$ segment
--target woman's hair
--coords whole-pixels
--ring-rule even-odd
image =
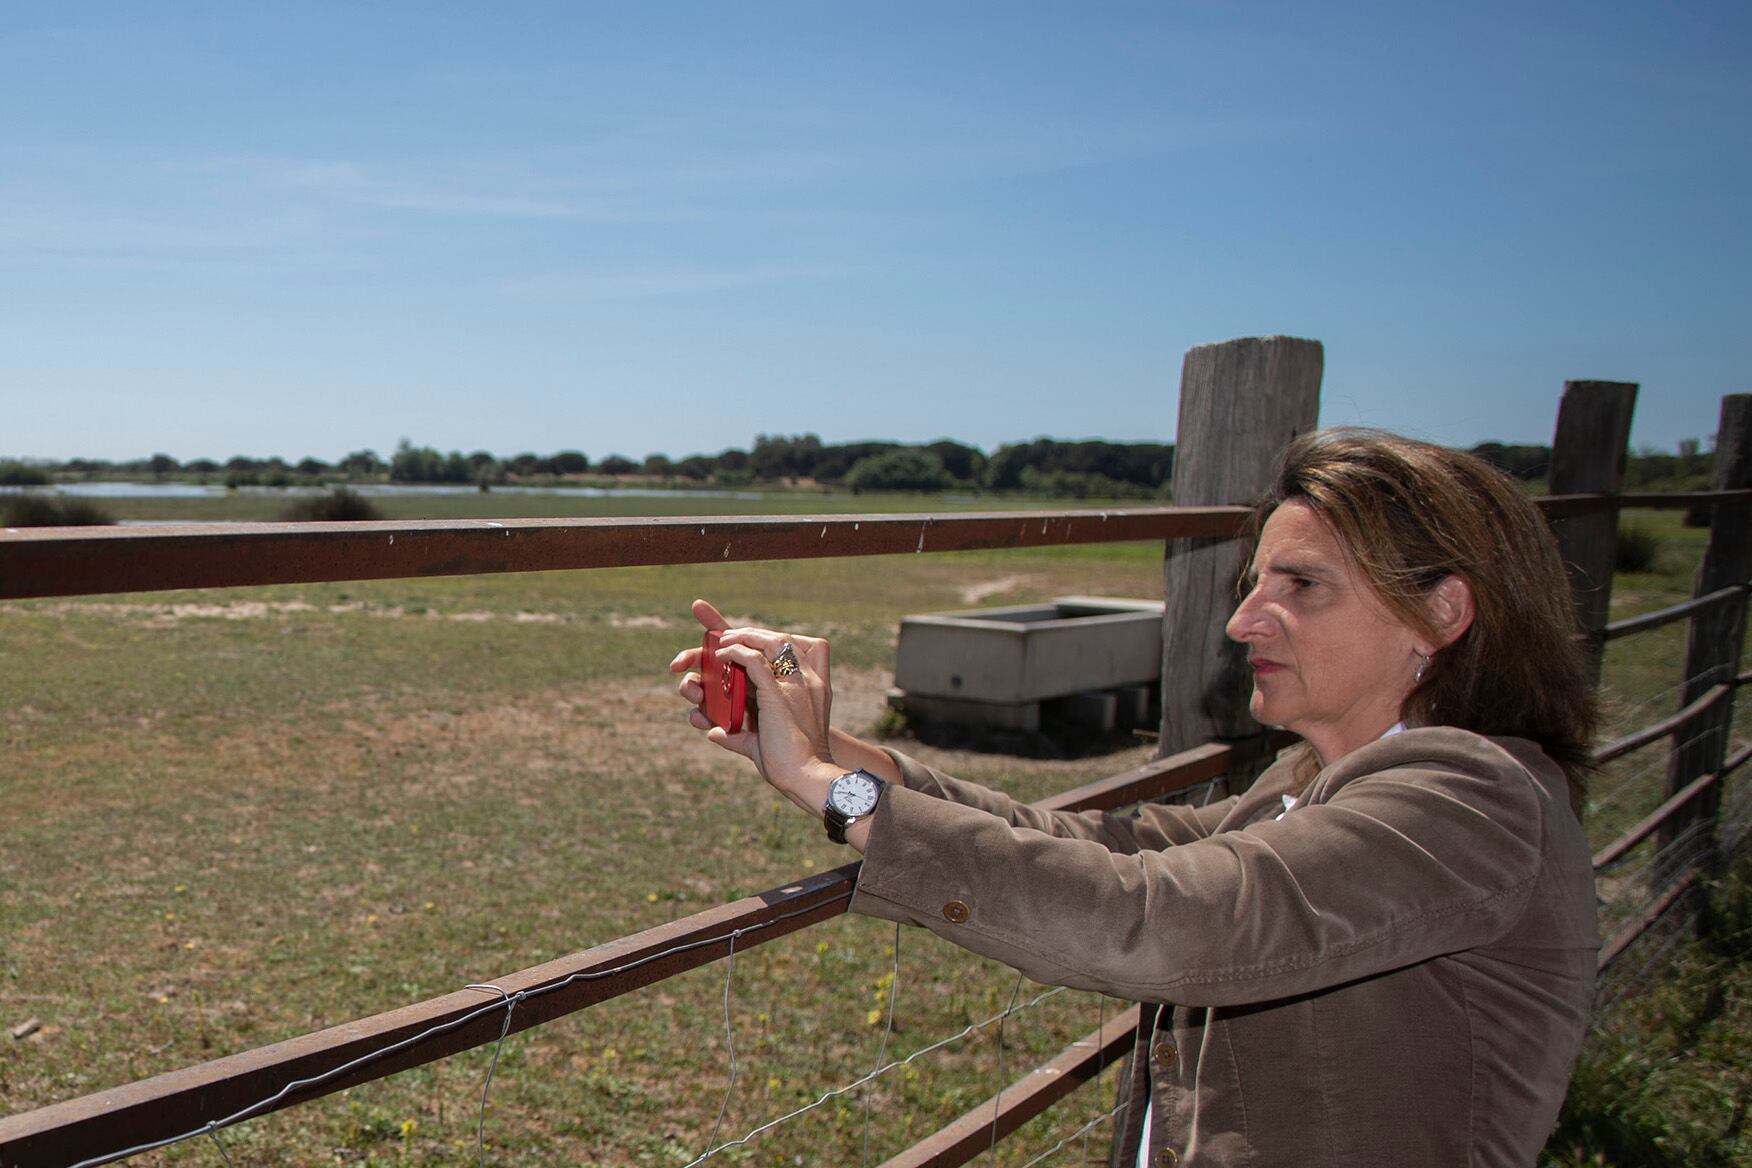
[[[1289,444],[1276,480],[1254,509],[1251,537],[1256,542],[1267,518],[1283,503],[1298,499],[1328,522],[1344,549],[1393,614],[1425,637],[1435,634],[1426,605],[1431,591],[1449,575],[1463,579],[1471,589],[1476,611],[1471,627],[1433,657],[1403,710],[1417,724],[1454,726],[1485,735],[1522,737],[1537,743],[1566,772],[1572,804],[1581,811],[1597,711],[1592,673],[1577,637],[1578,623],[1558,547],[1542,515],[1509,478],[1476,456],[1379,431],[1337,427],[1305,434]]]

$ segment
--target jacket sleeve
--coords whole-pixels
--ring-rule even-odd
[[[1332,795],[1286,815],[1176,846],[1124,854],[1097,839],[1049,833],[969,805],[955,805],[914,790],[896,790],[878,806],[852,910],[921,925],[961,946],[1011,965],[1039,982],[1091,989],[1134,1000],[1217,1006],[1263,1001],[1309,992],[1489,942],[1517,919],[1541,870],[1544,797],[1528,772],[1489,740],[1455,732],[1408,746],[1388,739],[1347,756],[1339,768],[1366,753],[1375,764],[1326,784]]]
[[[1069,812],[1042,810],[987,787],[950,777],[899,752],[889,751],[908,789],[966,807],[975,808],[1014,827],[1027,829],[1058,838],[1090,840],[1113,852],[1128,853],[1159,849],[1208,837],[1237,800],[1234,796],[1201,807],[1179,804],[1145,804],[1136,815],[1097,811]]]

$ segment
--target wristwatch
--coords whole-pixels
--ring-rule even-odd
[[[872,813],[879,802],[884,786],[883,780],[863,769],[856,769],[841,775],[831,782],[823,809],[823,819],[829,839],[837,843],[846,843],[845,831],[856,822]]]

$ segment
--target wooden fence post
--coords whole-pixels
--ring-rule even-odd
[[[1629,431],[1638,388],[1637,384],[1599,381],[1567,381],[1561,401],[1553,445],[1549,490],[1552,495],[1595,493],[1615,494],[1620,492],[1626,463]],[[1580,627],[1588,635],[1588,650],[1596,686],[1599,679],[1616,554],[1618,510],[1615,506],[1594,513],[1554,520],[1552,526],[1569,576]]]
[[[1747,604],[1744,595],[1738,601],[1710,608],[1693,616],[1689,623],[1681,707],[1699,698],[1715,685],[1732,681],[1738,671],[1744,640]],[[1736,500],[1712,505],[1709,540],[1695,578],[1694,597],[1727,587],[1746,584],[1752,575],[1751,505]],[[1677,748],[1670,756],[1667,786],[1669,796],[1703,775],[1717,772],[1723,766],[1733,714],[1732,693],[1680,735]],[[1752,488],[1752,393],[1724,396],[1721,406],[1712,487],[1715,491]],[[1662,830],[1659,844],[1666,846],[1700,823],[1707,839],[1713,837],[1721,790],[1719,785],[1693,802],[1688,812],[1670,821]]]
[[[1241,339],[1189,349],[1184,359],[1172,480],[1173,503],[1185,506],[1249,504],[1266,488],[1287,442],[1317,425],[1324,348],[1319,341],[1273,336]],[[1240,559],[1234,541],[1171,539],[1165,547],[1162,702],[1159,755],[1173,754],[1218,738],[1243,738],[1260,730],[1247,711],[1251,685],[1242,648],[1226,638],[1223,629],[1236,604],[1235,585]]]

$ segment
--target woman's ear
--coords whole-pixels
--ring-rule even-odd
[[[1460,576],[1451,574],[1443,578],[1431,591],[1426,601],[1431,625],[1438,642],[1426,647],[1432,653],[1447,647],[1463,635],[1473,622],[1476,612],[1472,591],[1468,582]]]

